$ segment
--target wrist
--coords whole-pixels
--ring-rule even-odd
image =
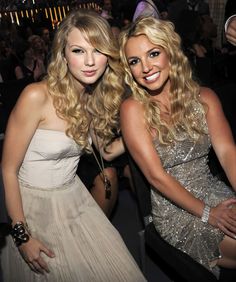
[[[201,218],[201,221],[205,223],[207,223],[209,220],[210,213],[210,209],[211,209],[209,205],[205,204]]]
[[[11,233],[13,240],[16,246],[18,247],[24,243],[28,242],[31,234],[28,226],[27,223],[21,222],[23,221],[19,221],[15,223],[13,227],[12,225]]]

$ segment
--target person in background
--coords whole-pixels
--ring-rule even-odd
[[[120,51],[121,61],[125,71],[125,80],[131,89],[131,96],[121,104],[121,128],[124,141],[131,155],[136,162],[151,185],[152,214],[155,227],[161,235],[169,244],[186,253],[209,270],[218,275],[219,266],[236,269],[236,148],[230,127],[224,115],[219,99],[211,89],[199,86],[197,82],[193,80],[190,65],[181,48],[181,41],[171,22],[150,18],[140,18],[120,34]],[[232,187],[230,187],[211,174],[208,165],[208,153],[212,145]]]
[[[46,56],[46,61],[45,65],[47,66],[49,61],[50,61],[50,57],[52,45],[52,41],[53,33],[48,27],[44,26],[40,28],[40,32],[39,33],[40,37],[43,39],[44,43],[45,52]]]
[[[112,14],[112,4],[111,0],[102,0],[102,7],[101,16],[108,20],[111,19],[113,19],[114,18]]]
[[[21,54],[18,55],[18,65],[17,65],[15,70],[17,79],[21,79],[25,78],[30,77],[35,81],[40,81],[44,77],[46,73],[46,69],[43,61],[35,56],[34,52],[29,43],[27,45],[26,43],[24,50],[21,50]]]
[[[48,27],[41,27],[40,32],[40,36],[43,40],[44,41],[44,45],[46,53],[50,52],[50,50],[52,46],[51,36],[51,32]]]
[[[176,22],[181,21],[181,12],[184,10],[188,10],[197,12],[201,16],[210,14],[209,7],[208,3],[206,1],[202,0],[170,0],[168,4],[168,20],[176,24]]]
[[[70,13],[62,22],[54,37],[52,52],[47,76],[44,80],[28,85],[23,91],[10,116],[5,136],[2,163],[2,173],[8,214],[11,220],[11,234],[6,239],[6,245],[1,252],[1,265],[4,281],[56,281],[60,282],[117,281],[141,282],[146,281],[117,231],[109,221],[80,180],[76,175],[76,169],[81,155],[85,152],[92,152],[91,144],[92,140],[104,158],[112,159],[118,155],[123,147],[122,143],[108,144],[113,137],[113,130],[119,127],[119,107],[124,91],[123,72],[119,63],[118,47],[107,22],[95,12],[78,10]],[[109,193],[109,179],[102,173],[105,187]]]
[[[15,51],[8,40],[4,38],[0,38],[0,68],[1,78],[2,82],[11,81],[13,81],[17,79],[17,72],[16,67],[17,67],[19,63]]]
[[[225,20],[225,7],[227,0],[208,0],[208,2],[210,14],[213,20],[216,25],[217,29],[217,36],[214,41],[214,45],[216,49],[222,52],[223,52],[223,48],[225,43],[225,38],[223,35],[224,26]]]
[[[33,55],[35,59],[40,61],[44,64],[45,70],[47,66],[47,52],[45,46],[45,42],[39,35],[35,34],[33,34],[28,38],[28,42],[32,51]]]
[[[133,16],[133,20],[134,22],[137,18],[142,16],[143,17],[152,16],[156,18],[160,18],[160,13],[157,7],[153,1],[151,0],[141,0],[137,1],[136,8]]]
[[[227,74],[229,79],[234,82],[236,81],[235,67],[236,61],[236,10],[236,2],[231,0],[228,0],[225,7],[225,36],[228,44],[226,45],[228,57],[227,64],[226,63],[227,69]]]
[[[225,30],[225,34],[227,39],[232,45],[236,46],[236,14],[230,17],[226,23]]]
[[[235,1],[231,0],[228,0],[225,7],[225,16],[226,20],[225,27],[225,34],[227,39],[232,45],[236,46],[236,6]]]

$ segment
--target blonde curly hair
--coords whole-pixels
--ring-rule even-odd
[[[199,101],[200,86],[192,79],[192,71],[188,60],[181,48],[181,40],[178,34],[174,31],[174,27],[171,22],[153,18],[152,17],[139,18],[126,29],[122,31],[119,38],[121,62],[125,71],[125,81],[131,88],[133,98],[141,102],[144,106],[148,129],[155,129],[157,133],[160,143],[165,144],[171,143],[174,140],[178,140],[178,132],[184,130],[192,139],[197,139],[200,134],[205,134],[206,130],[202,122],[202,118],[205,113],[206,108]],[[145,34],[152,44],[157,45],[164,49],[169,59],[170,70],[169,74],[170,84],[170,90],[169,94],[170,104],[170,121],[168,123],[161,119],[161,112],[158,103],[152,99],[146,90],[135,81],[133,77],[127,60],[125,54],[125,50],[126,44],[130,37],[133,37]],[[196,115],[195,107],[197,102],[200,107],[200,114]]]
[[[89,132],[91,126],[95,129],[97,134],[101,139],[104,146],[110,142],[114,136],[114,132],[119,131],[119,110],[124,90],[123,71],[120,64],[119,55],[118,44],[112,33],[111,29],[107,21],[98,14],[90,10],[76,10],[69,14],[61,23],[54,37],[51,58],[48,68],[47,82],[50,95],[52,96],[54,106],[58,115],[68,122],[67,135],[71,137],[80,145],[83,150],[90,151],[89,138]],[[85,88],[83,92],[79,93],[76,87],[78,83],[70,72],[64,59],[64,53],[67,40],[69,34],[73,28],[77,28],[89,41],[98,51],[107,56],[108,60],[107,66],[103,75],[96,83]]]

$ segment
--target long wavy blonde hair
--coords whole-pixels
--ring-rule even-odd
[[[103,142],[104,146],[111,141],[114,136],[114,131],[119,130],[119,109],[124,91],[123,71],[120,64],[118,44],[112,33],[111,29],[107,21],[98,14],[90,10],[78,10],[69,14],[62,22],[54,37],[51,58],[48,68],[48,73],[47,80],[49,92],[53,99],[53,103],[57,113],[60,117],[67,121],[68,124],[67,135],[71,137],[86,151],[90,151],[89,138],[89,131],[92,125],[96,130],[96,132]],[[78,83],[70,72],[64,59],[64,53],[67,40],[69,34],[73,28],[77,28],[89,41],[98,51],[107,56],[108,60],[106,69],[102,77],[93,85],[88,86],[79,94],[76,87]]]
[[[155,129],[162,144],[170,143],[174,140],[178,140],[178,132],[184,130],[188,135],[194,139],[198,138],[199,134],[205,134],[206,130],[202,123],[202,119],[205,114],[205,107],[200,103],[199,98],[200,86],[192,79],[192,71],[188,60],[181,48],[181,40],[179,36],[174,30],[173,24],[169,21],[159,20],[152,17],[147,17],[143,18],[139,18],[120,34],[119,40],[120,46],[120,55],[122,64],[125,71],[125,80],[132,90],[132,97],[140,102],[144,105],[146,118],[149,130]],[[168,123],[161,119],[161,112],[158,103],[153,100],[145,89],[134,80],[127,60],[125,54],[125,49],[127,41],[131,38],[140,35],[146,35],[152,44],[162,47],[167,54],[169,59],[170,70],[169,74],[170,84],[169,101],[170,99],[170,120]],[[198,116],[194,110],[196,103],[199,105],[200,113]]]

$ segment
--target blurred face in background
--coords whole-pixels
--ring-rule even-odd
[[[110,12],[112,9],[112,4],[110,0],[104,0],[103,9]]]
[[[203,37],[205,38],[212,39],[216,38],[217,34],[217,25],[214,23],[212,18],[208,15],[202,15],[201,17],[202,23],[202,27]]]
[[[50,41],[50,33],[49,29],[46,28],[42,30],[41,38],[45,41],[45,43],[51,42]]]

